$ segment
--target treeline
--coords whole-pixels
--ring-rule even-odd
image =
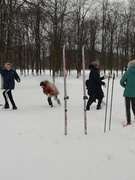
[[[100,61],[101,67],[105,72],[106,69],[120,71],[126,70],[128,61],[135,58],[135,0],[122,1],[96,0],[0,0],[0,67],[6,62],[10,62],[13,63],[14,67],[20,69],[22,73],[28,73],[31,69],[33,74],[35,69],[37,75],[41,74],[42,70],[48,69],[52,70],[53,75],[62,73],[62,50],[64,45],[66,45],[66,53],[67,69],[69,70],[76,69],[78,75],[81,71],[82,67],[82,46],[85,45],[85,51],[86,67],[88,67],[89,63],[97,59]]]

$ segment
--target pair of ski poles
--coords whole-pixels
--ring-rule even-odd
[[[105,115],[104,128],[104,132],[106,132],[106,126],[107,120],[108,106],[109,91],[109,88],[111,75],[109,71],[108,76],[107,88],[106,101]],[[112,108],[113,98],[114,86],[115,74],[113,71],[112,76],[112,83],[111,94],[110,103],[110,107],[109,122],[109,130],[111,130],[111,126],[112,112]]]

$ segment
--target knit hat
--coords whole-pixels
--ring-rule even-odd
[[[4,66],[10,65],[8,66],[12,67],[12,64],[8,62],[4,64],[6,65]]]
[[[129,61],[128,65],[127,63],[128,68],[133,67],[131,66],[135,66],[135,60],[130,60],[132,61]]]
[[[98,61],[94,61],[90,64],[96,67],[100,65]]]
[[[100,67],[98,66],[100,65],[98,61],[94,61],[89,65],[89,69],[94,68]]]

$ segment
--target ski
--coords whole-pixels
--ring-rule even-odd
[[[0,106],[5,106],[2,104],[0,104]]]
[[[64,127],[65,135],[67,135],[67,101],[69,98],[67,95],[67,85],[66,81],[67,75],[66,65],[65,52],[65,44],[63,47],[63,66],[64,80],[64,125],[65,123]]]
[[[84,45],[82,48],[82,61],[83,75],[83,94],[84,108],[84,133],[87,134],[87,118],[86,103],[86,99],[88,99],[87,95],[86,97],[86,92],[85,77],[85,64],[84,49]]]

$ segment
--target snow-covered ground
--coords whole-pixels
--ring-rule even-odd
[[[87,111],[87,136],[84,132],[84,118],[82,76],[78,79],[73,71],[72,74],[67,76],[67,93],[69,97],[68,103],[67,120],[67,135],[64,135],[64,98],[63,77],[56,78],[56,84],[60,92],[59,97],[61,101],[61,107],[54,101],[54,108],[49,108],[46,97],[42,92],[42,90],[39,85],[40,81],[47,79],[52,81],[52,79],[47,73],[37,77],[29,76],[25,77],[21,76],[21,83],[16,83],[16,87],[13,93],[14,99],[16,102],[18,110],[5,110],[0,107],[0,180],[134,180],[135,176],[134,170],[135,168],[135,124],[124,128],[121,123],[126,120],[123,93],[123,89],[119,84],[120,77],[115,78],[113,105],[111,131],[108,130],[108,124],[110,104],[110,93],[109,96],[108,112],[107,119],[106,132],[104,132],[105,106],[104,105],[102,110],[96,110],[96,103],[92,104],[90,111]],[[0,103],[4,103],[1,89],[0,98]],[[106,97],[106,88],[103,88],[105,95]]]

